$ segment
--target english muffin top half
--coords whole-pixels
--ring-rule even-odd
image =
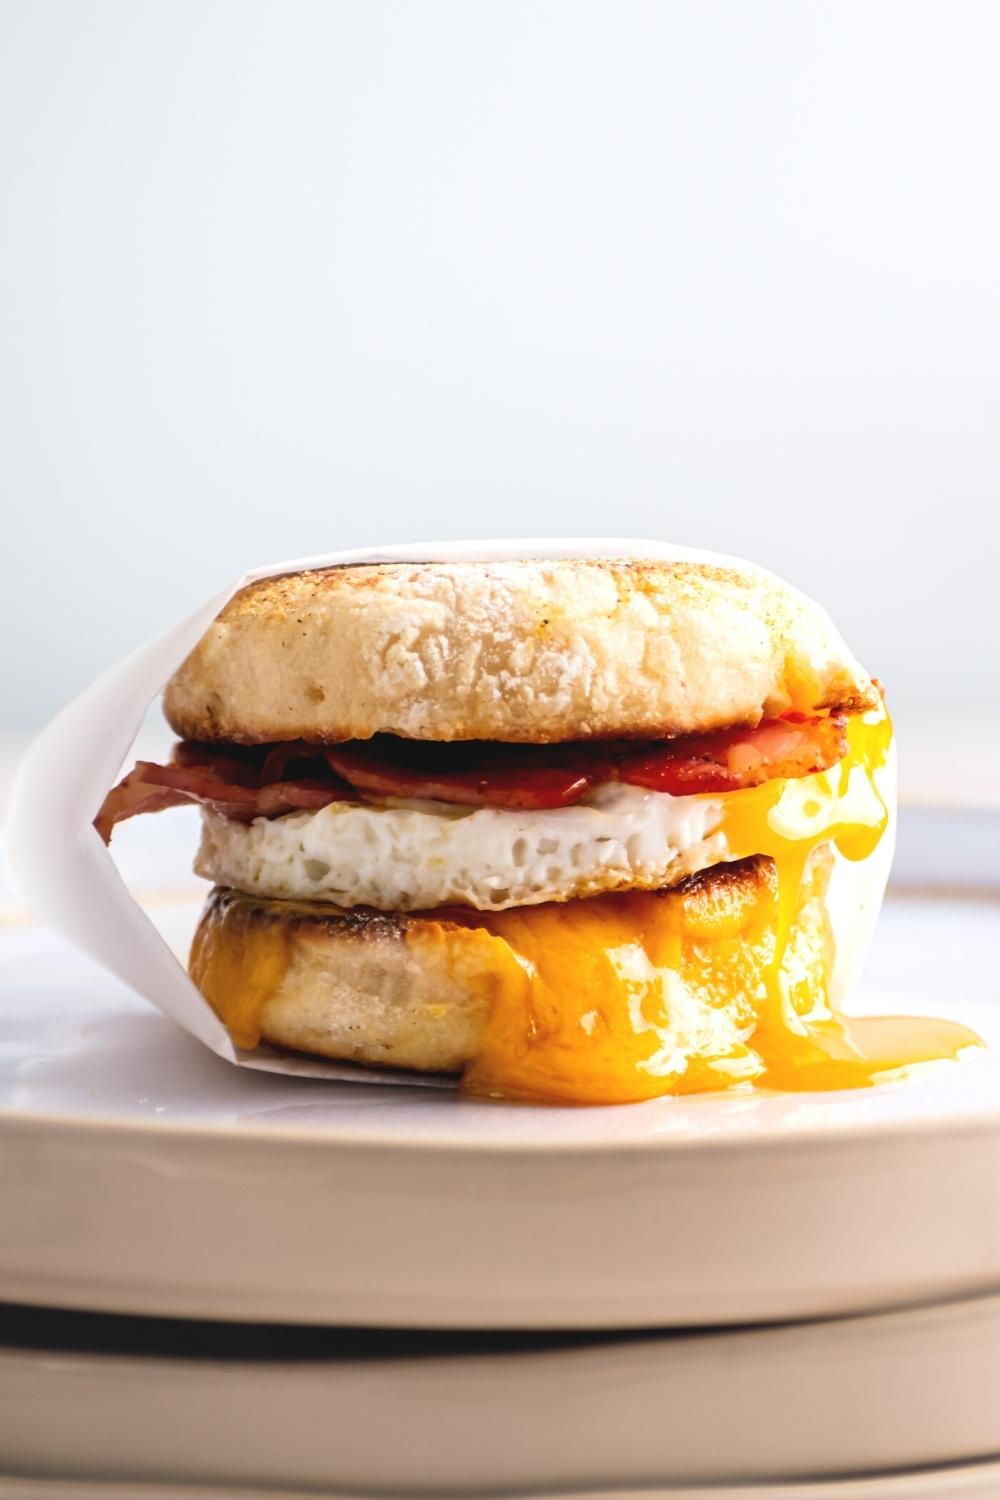
[[[329,744],[381,734],[437,741],[486,740],[533,744],[600,738],[664,738],[747,724],[789,713],[856,712],[875,706],[878,692],[823,610],[769,573],[685,561],[575,560],[361,565],[272,577],[250,585],[233,598],[168,684],[163,705],[171,726],[186,740],[255,744],[297,739]]]

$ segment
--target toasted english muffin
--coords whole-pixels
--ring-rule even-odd
[[[442,741],[477,739],[536,744],[587,738],[661,738],[756,722],[790,712],[859,711],[876,705],[877,692],[823,610],[770,574],[691,561],[565,560],[359,565],[269,578],[246,587],[230,601],[167,686],[163,705],[170,724],[184,739],[252,744],[294,739],[331,743],[383,734]]]

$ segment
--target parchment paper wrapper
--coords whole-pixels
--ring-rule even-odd
[[[147,709],[229,599],[249,582],[301,570],[366,563],[632,557],[706,562],[748,570],[753,564],[720,555],[642,539],[564,539],[411,544],[333,553],[276,563],[248,572],[184,620],[107,671],[56,716],[29,748],[16,777],[7,825],[8,857],[18,892],[42,920],[146,998],[163,1013],[228,1062],[252,1069],[356,1082],[447,1085],[450,1080],[294,1056],[263,1045],[252,1051],[237,1048],[149,918],[134,900],[92,822],[109,788],[116,782]],[[891,838],[885,839],[874,857],[843,872],[848,884],[842,922],[852,953],[842,955],[840,991],[856,976],[878,910],[891,856]]]

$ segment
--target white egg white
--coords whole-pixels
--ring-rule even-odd
[[[198,873],[220,884],[271,898],[317,900],[343,907],[367,906],[387,911],[422,910],[455,903],[487,911],[571,899],[604,891],[660,888],[727,858],[720,799],[706,795],[679,797],[618,783],[600,786],[573,807],[537,811],[465,807],[438,802],[386,799],[378,804],[333,803],[320,810],[241,824],[205,808],[202,840],[195,867]]]

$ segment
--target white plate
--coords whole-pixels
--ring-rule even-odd
[[[540,1109],[464,1101],[445,1091],[338,1084],[239,1071],[225,1064],[76,954],[35,928],[14,924],[0,940],[4,992],[0,1031],[0,1299],[44,1305],[229,1319],[435,1327],[650,1327],[811,1317],[989,1290],[1000,1285],[1000,1050],[996,1047],[906,1084],[846,1094],[700,1096],[611,1109]],[[909,898],[887,905],[863,997],[868,1008],[932,1010],[967,1020],[1000,1042],[995,958],[999,908],[988,899],[953,901]],[[193,919],[189,901],[162,906],[180,933]]]
[[[762,1329],[649,1336],[409,1336],[333,1331],[132,1325],[130,1320],[86,1319],[84,1330],[53,1314],[57,1335],[81,1347],[49,1347],[35,1313],[21,1315],[34,1332],[35,1348],[0,1347],[0,1450],[7,1470],[43,1476],[241,1485],[368,1495],[472,1496],[640,1489],[654,1494],[699,1484],[769,1484],[977,1460],[1000,1452],[1000,1302],[998,1297],[891,1314]],[[910,1489],[874,1482],[834,1490],[850,1500],[865,1496],[960,1494],[926,1477]],[[0,1343],[19,1336],[9,1316],[0,1322]]]
[[[1000,1491],[1000,1463],[968,1465],[893,1475],[816,1483],[685,1488],[662,1487],[622,1490],[559,1491],[558,1496],[520,1490],[515,1500],[995,1500]],[[0,1476],[0,1500],[302,1500],[306,1492],[225,1486],[154,1484],[129,1481],[123,1486],[103,1481],[92,1483],[69,1480],[27,1480]],[[327,1500],[371,1500],[371,1496],[326,1490],[322,1492]],[[505,1500],[494,1489],[491,1500]]]

